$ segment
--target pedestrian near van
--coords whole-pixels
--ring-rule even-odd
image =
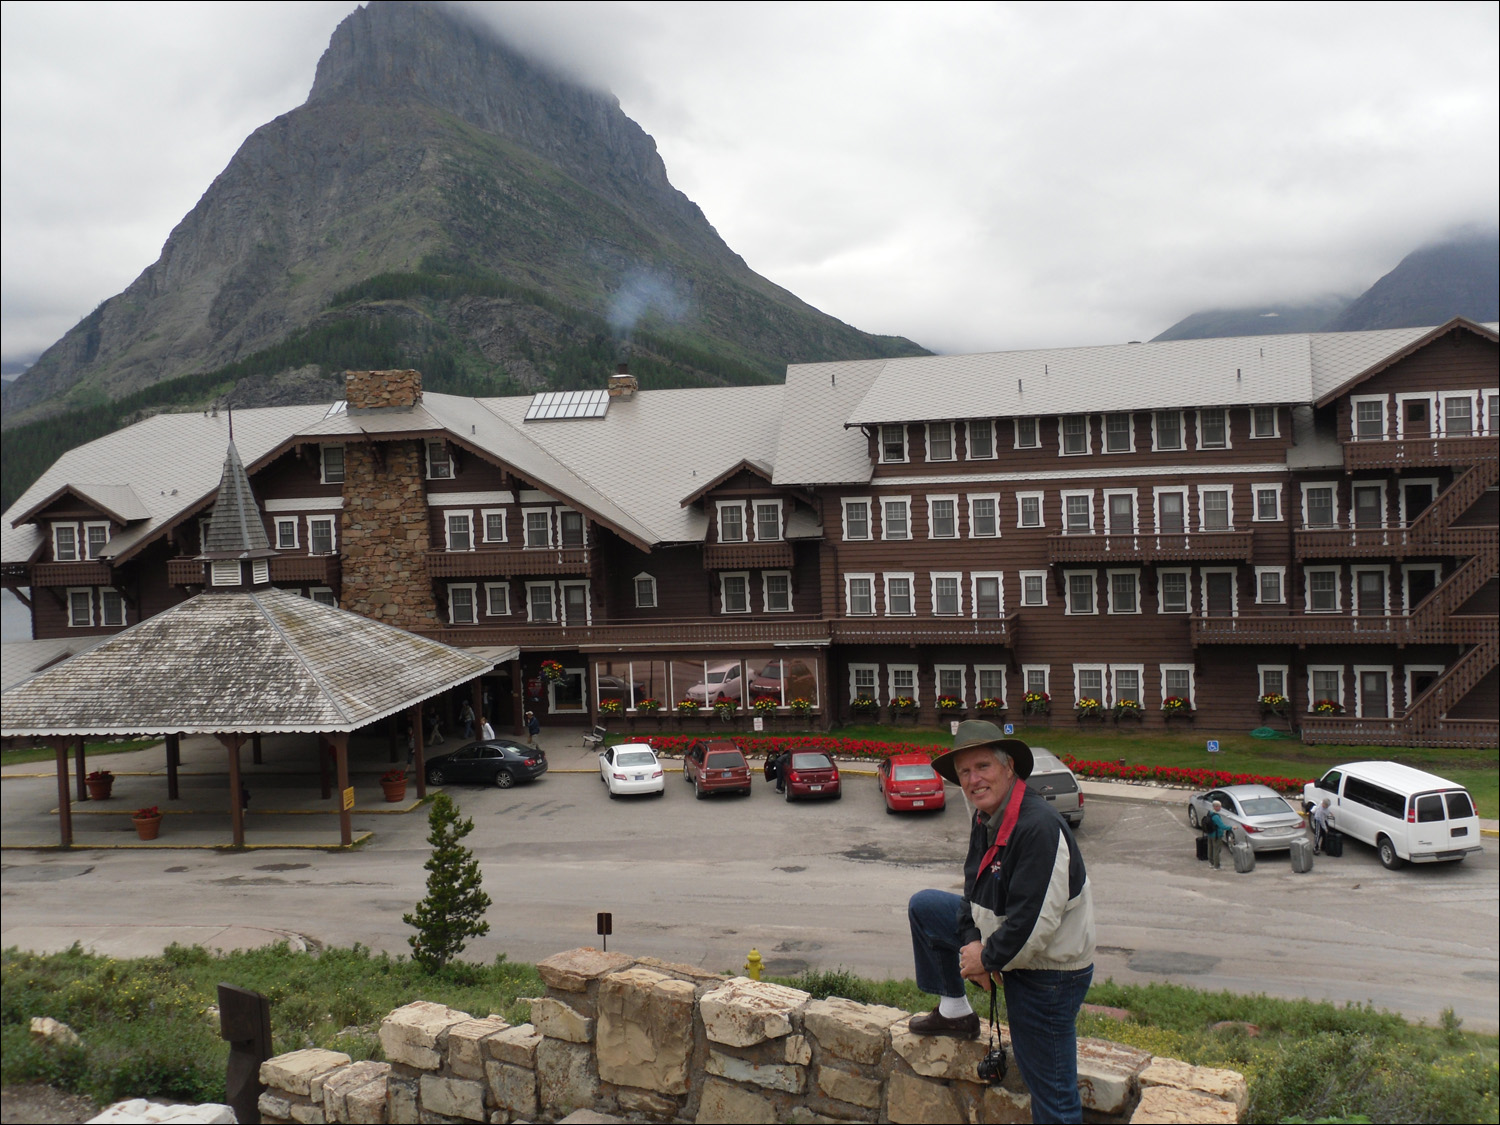
[[[1232,837],[1232,829],[1221,815],[1222,803],[1214,800],[1211,811],[1205,821],[1209,842],[1209,860],[1212,868],[1221,869],[1221,850],[1225,842]]]
[[[540,732],[541,726],[534,712],[528,710],[525,714],[525,724],[528,737],[528,745],[534,749],[539,748],[537,740]]]
[[[1325,798],[1321,803],[1314,807],[1312,815],[1312,822],[1314,846],[1314,853],[1318,854],[1322,852],[1329,829],[1328,819],[1330,810],[1330,800]]]

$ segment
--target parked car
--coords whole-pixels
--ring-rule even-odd
[[[1396,870],[1405,862],[1423,863],[1463,860],[1468,854],[1481,852],[1480,826],[1471,796],[1462,786],[1432,774],[1393,762],[1357,762],[1330,769],[1319,781],[1305,785],[1304,799],[1314,804],[1329,799],[1329,827],[1376,848],[1383,866]]]
[[[945,809],[946,800],[942,780],[935,772],[928,757],[920,752],[895,755],[880,762],[877,771],[877,787],[883,796],[888,814],[904,811]]]
[[[645,743],[625,743],[603,749],[598,756],[601,781],[606,785],[611,799],[624,795],[652,793],[659,797],[665,793],[664,771],[653,749]]]
[[[648,697],[646,684],[638,682],[630,683],[621,677],[602,673],[595,678],[599,702],[607,700],[620,700],[627,708],[634,702]]]
[[[1292,840],[1305,835],[1302,817],[1285,799],[1268,786],[1255,784],[1224,787],[1193,795],[1188,802],[1188,822],[1197,829],[1207,818],[1216,799],[1221,805],[1220,816],[1234,829],[1236,839],[1249,842],[1255,852],[1290,849]]]
[[[686,783],[693,785],[696,797],[701,800],[716,792],[736,792],[748,796],[752,790],[750,768],[744,754],[733,741],[726,739],[696,740],[685,754],[683,760],[683,778]]]
[[[788,801],[801,797],[823,797],[833,799],[841,799],[841,781],[836,764],[825,754],[817,752],[793,752],[784,765],[785,775],[784,797]]]
[[[1076,829],[1082,822],[1084,814],[1084,796],[1075,776],[1069,768],[1049,751],[1042,747],[1032,747],[1034,762],[1033,772],[1027,780],[1027,787],[1037,792],[1050,802],[1065,819],[1071,827]]]
[[[743,684],[742,675],[742,667],[739,661],[708,666],[705,680],[688,688],[684,696],[706,706],[710,706],[721,697],[736,700],[741,698]]]
[[[816,679],[809,666],[801,661],[770,661],[751,677],[749,697],[752,701],[763,696],[773,698],[779,703],[800,697],[811,698],[816,694]]]
[[[544,752],[507,739],[497,739],[472,744],[456,751],[428,759],[426,763],[427,784],[438,786],[450,784],[487,784],[506,789],[521,781],[531,781],[543,775],[549,769]]]

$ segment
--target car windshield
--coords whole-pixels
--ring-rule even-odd
[[[1255,797],[1242,800],[1241,804],[1245,816],[1268,816],[1294,813],[1286,801],[1279,797]]]
[[[743,767],[745,763],[741,755],[734,752],[716,752],[708,755],[706,762],[707,768],[724,769]]]
[[[655,757],[651,751],[631,751],[618,754],[616,764],[620,766],[648,766],[655,764]]]
[[[826,756],[820,753],[801,753],[792,755],[791,768],[807,770],[832,768],[832,764]]]
[[[934,771],[930,764],[906,764],[895,766],[893,770],[894,779],[900,781],[929,780],[936,776]]]

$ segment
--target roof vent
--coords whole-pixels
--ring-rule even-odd
[[[608,409],[611,393],[602,389],[585,391],[543,392],[535,394],[524,418],[524,422],[594,418],[604,418]]]
[[[616,373],[610,376],[608,382],[608,396],[613,397],[631,398],[639,388],[637,379],[629,373],[627,363],[622,362],[617,365]]]

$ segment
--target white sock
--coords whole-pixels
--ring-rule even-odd
[[[939,1008],[939,1013],[943,1018],[952,1019],[959,1018],[971,1014],[973,1010],[966,996],[952,997],[940,997]]]

